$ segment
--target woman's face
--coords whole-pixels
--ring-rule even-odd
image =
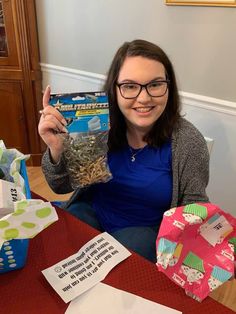
[[[145,88],[143,88],[138,96],[133,99],[126,99],[122,96],[117,85],[116,89],[118,105],[125,118],[128,129],[132,130],[133,129],[139,130],[143,132],[148,132],[152,127],[155,122],[161,115],[165,109],[168,98],[168,90],[162,97],[153,97],[148,94]],[[126,58],[120,70],[117,83],[119,84],[124,83],[133,83],[146,84],[153,81],[157,81],[166,80],[165,69],[162,63],[157,61],[139,56],[132,57],[126,57]],[[127,88],[132,89],[132,84]]]

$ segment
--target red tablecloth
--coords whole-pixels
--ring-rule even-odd
[[[41,271],[46,268],[77,252],[84,244],[98,234],[96,230],[85,224],[62,210],[58,209],[59,220],[53,224],[30,241],[27,263],[23,269],[14,271],[4,274],[0,274],[0,313],[6,314],[31,313],[29,314],[40,313],[64,313],[68,306],[53,289],[46,280]],[[179,287],[168,279],[164,274],[158,271],[155,265],[134,253],[127,259],[113,269],[106,278],[104,282],[117,288],[130,292],[148,299],[181,311],[185,314],[190,313],[225,314],[234,312],[208,297],[207,299],[200,303],[186,296],[184,290]]]

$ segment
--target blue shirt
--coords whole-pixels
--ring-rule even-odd
[[[172,196],[172,167],[171,140],[158,148],[154,148],[147,145],[135,155],[135,162],[131,160],[132,154],[129,147],[117,152],[108,153],[108,163],[113,177],[109,182],[94,185],[93,190],[93,207],[103,228],[108,232],[113,232],[119,229],[132,226],[155,226],[159,224],[165,211],[170,207]]]

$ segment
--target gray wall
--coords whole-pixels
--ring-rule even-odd
[[[175,67],[180,89],[187,92],[236,102],[236,8],[167,6],[164,4],[164,0],[62,0],[36,0],[39,35],[41,62],[56,65],[97,73],[106,74],[113,55],[117,48],[125,41],[140,38],[146,39],[157,43],[167,52]]]
[[[236,180],[236,69],[236,8],[204,7],[172,7],[164,5],[164,0],[63,0],[36,0],[40,43],[41,58],[43,74],[43,86],[50,84],[54,92],[88,91],[101,88],[104,76],[99,74],[105,74],[115,51],[124,41],[136,38],[143,38],[157,43],[168,53],[175,67],[181,90],[185,92],[183,99],[183,112],[188,120],[193,122],[203,135],[215,139],[210,161],[210,180],[207,191],[212,203],[216,203],[225,210],[236,216],[236,196],[235,192]]]

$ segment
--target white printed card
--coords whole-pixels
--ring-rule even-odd
[[[108,233],[105,232],[100,234],[88,242],[75,254],[48,268],[42,271],[47,280],[66,303],[70,301],[89,289],[104,279],[109,272],[119,263],[131,255],[129,251]]]

